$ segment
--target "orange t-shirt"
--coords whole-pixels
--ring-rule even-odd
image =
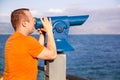
[[[10,36],[6,43],[5,48],[5,65],[4,76],[4,80],[35,80],[37,79],[38,67],[38,61],[37,57],[41,51],[42,51],[44,47],[40,45],[40,43],[34,38],[30,36],[26,36],[18,32],[15,32],[14,34]]]

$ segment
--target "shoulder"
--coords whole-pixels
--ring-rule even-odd
[[[37,39],[31,36],[28,36],[27,39],[31,41],[37,41]]]
[[[26,41],[25,42],[33,45],[38,44],[39,44],[38,40],[36,38],[32,36],[27,36],[27,41],[25,38]]]

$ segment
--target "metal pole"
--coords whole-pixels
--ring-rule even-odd
[[[60,53],[58,53],[57,58],[55,60],[49,61],[45,61],[45,67],[44,65],[45,73],[45,80],[66,80],[66,54]]]

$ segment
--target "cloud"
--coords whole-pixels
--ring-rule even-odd
[[[118,7],[119,8],[120,8],[120,4],[116,6]]]
[[[10,22],[10,15],[2,14],[0,16],[0,22],[8,22],[6,23]]]
[[[78,28],[71,28],[70,31],[71,34],[120,34],[120,30],[119,32],[120,28],[119,24],[120,22],[120,12],[119,8],[114,8],[112,9],[96,10],[85,12],[90,15],[88,19],[81,27],[79,25]],[[79,13],[79,10],[77,10],[77,13]]]
[[[44,12],[40,15],[37,16],[53,16],[64,15],[65,11],[64,13],[64,9],[54,8],[50,8],[45,12]]]
[[[57,9],[51,8],[47,11],[51,13],[57,13],[55,14],[59,13],[63,13],[65,11],[61,9]]]
[[[70,28],[70,32],[68,33],[73,34],[120,34],[120,30],[119,32],[120,28],[119,24],[120,22],[120,9],[119,7],[113,8],[97,9],[92,10],[91,8],[91,10],[87,9],[82,9],[78,7],[79,8],[75,7],[71,7],[73,8],[67,8],[63,10],[58,9],[60,10],[58,12],[54,10],[56,9],[52,9],[51,12],[49,11],[45,14],[54,15],[69,15],[67,16],[76,15],[89,15],[89,17],[87,21],[82,25],[76,27],[72,27]],[[62,12],[59,12],[60,11]]]
[[[89,17],[87,21],[82,25],[73,27],[70,27],[70,29],[69,33],[72,34],[120,34],[120,24],[119,26],[120,22],[120,9],[119,7],[106,9],[98,9],[94,10],[84,9],[86,10],[82,9],[78,8],[80,7],[76,8],[72,7],[72,8],[61,9],[57,9],[51,8],[47,11],[42,14],[39,14],[40,12],[36,10],[32,10],[33,15],[41,16],[42,15],[51,16],[55,16],[55,15],[59,16],[60,14],[60,16],[65,15],[69,16],[82,15],[89,15]],[[7,29],[2,27],[4,26],[0,26],[0,34],[1,32],[4,33],[4,32],[7,33],[6,30]],[[5,18],[5,16],[1,16],[2,21],[4,22],[5,20],[9,20],[7,15]],[[12,30],[8,31],[9,32]]]
[[[38,10],[34,10],[32,9],[31,11],[32,15],[38,15]]]

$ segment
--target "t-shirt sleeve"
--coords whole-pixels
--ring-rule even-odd
[[[36,57],[41,53],[44,48],[44,46],[43,46],[33,37],[29,36],[29,43],[28,48],[29,46],[29,52],[31,56]]]

